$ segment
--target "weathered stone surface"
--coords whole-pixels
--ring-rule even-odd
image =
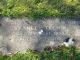
[[[54,18],[50,19],[44,19],[35,21],[31,21],[25,18],[21,19],[13,19],[7,18],[3,18],[1,19],[0,20],[0,51],[1,51],[5,54],[12,53],[10,52],[25,51],[27,49],[33,49],[42,50],[45,46],[50,45],[56,46],[62,43],[65,38],[68,37],[73,37],[75,38],[77,42],[76,46],[79,46],[80,44],[79,45],[80,41],[79,42],[80,38],[80,20],[76,19],[73,20],[69,19],[62,19],[56,18],[52,19]],[[42,28],[43,32],[42,34],[39,34],[39,32]]]

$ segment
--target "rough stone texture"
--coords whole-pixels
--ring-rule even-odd
[[[69,37],[73,37],[75,38],[77,42],[76,46],[79,47],[80,43],[79,45],[80,41],[79,42],[80,38],[80,20],[78,19],[71,19],[73,20],[69,19],[61,19],[57,18],[45,19],[34,21],[28,20],[27,18],[19,19],[12,19],[4,17],[5,18],[0,18],[0,51],[4,52],[3,53],[3,54],[7,54],[13,52],[21,51],[25,51],[27,49],[34,49],[41,50],[46,46],[50,45],[51,47],[52,45],[55,46],[60,45],[63,41],[65,38]],[[40,35],[37,33],[41,30],[39,29],[43,29],[44,32]]]

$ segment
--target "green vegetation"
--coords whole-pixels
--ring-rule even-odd
[[[80,0],[0,0],[0,13],[2,16],[15,17],[26,17],[34,19],[36,18],[51,17],[70,17],[71,18],[76,17],[80,17]]]
[[[64,47],[56,47],[58,48],[49,49],[51,48],[45,49],[45,50],[41,52],[29,50],[25,53],[21,53],[19,52],[15,54],[14,54],[11,56],[5,56],[7,55],[4,56],[0,55],[0,60],[80,60],[80,51],[76,51],[78,50],[74,47],[68,47],[70,48]]]

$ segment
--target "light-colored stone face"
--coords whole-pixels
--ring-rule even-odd
[[[76,20],[62,19],[57,19],[59,18],[51,19],[46,19],[35,21],[31,21],[25,18],[21,19],[14,19],[6,18],[2,18],[0,22],[1,22],[2,26],[0,26],[0,51],[1,51],[5,54],[12,52],[23,51],[25,51],[27,49],[34,49],[41,50],[46,46],[50,45],[51,47],[51,45],[56,46],[61,44],[66,37],[72,37],[79,41],[80,37],[80,21],[79,21],[75,19]],[[39,34],[40,30],[43,30],[41,34]],[[79,46],[79,45],[80,44],[76,45]]]

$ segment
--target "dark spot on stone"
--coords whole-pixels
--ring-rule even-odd
[[[41,51],[35,50],[32,51],[36,52],[40,52]]]
[[[24,21],[28,24],[30,24],[28,21]]]
[[[5,45],[7,46],[5,47],[8,52],[12,51],[11,50],[11,47],[9,45]]]
[[[2,26],[1,22],[0,25],[1,26]]]
[[[44,49],[44,51],[51,51],[53,49],[49,46],[46,46]]]
[[[64,41],[64,42],[68,42],[70,38],[66,38]]]
[[[71,40],[75,42],[75,39]]]

